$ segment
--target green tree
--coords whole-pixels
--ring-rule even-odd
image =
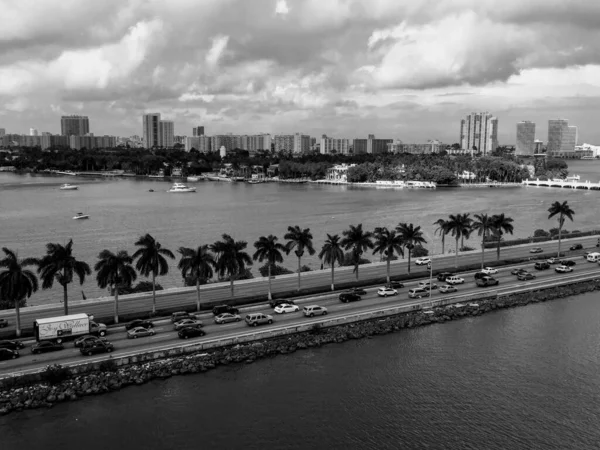
[[[213,274],[213,267],[215,267],[215,261],[213,256],[209,249],[208,245],[197,246],[197,249],[181,247],[178,250],[181,256],[178,267],[181,271],[184,281],[189,275],[195,280],[197,297],[196,301],[197,311],[200,311],[200,285],[201,281],[212,278]]]
[[[17,337],[21,337],[20,310],[21,303],[38,290],[38,281],[33,271],[26,269],[27,266],[36,266],[38,261],[34,258],[27,258],[23,260],[19,260],[16,253],[3,246],[2,250],[6,256],[0,260],[0,268],[5,269],[0,272],[0,297],[14,304],[16,319],[16,333]]]
[[[335,288],[334,279],[334,269],[336,261],[340,265],[342,265],[344,260],[344,253],[340,242],[340,238],[338,234],[333,235],[327,234],[327,237],[321,250],[318,256],[322,260],[327,264],[331,265],[331,288],[332,292]]]
[[[445,237],[449,232],[448,221],[440,218],[433,224],[438,226],[437,227],[435,231],[435,234],[439,234],[441,236],[442,242],[442,254],[444,254],[445,244]]]
[[[364,231],[361,224],[355,225],[350,225],[348,230],[343,230],[343,235],[344,237],[340,243],[344,248],[346,250],[351,250],[355,261],[355,266],[354,271],[356,274],[356,279],[359,280],[359,270],[360,258],[365,250],[369,249],[373,249],[374,245],[372,240],[373,236],[373,233],[368,231]]]
[[[96,279],[99,287],[103,289],[109,287],[114,295],[114,319],[115,323],[119,323],[119,311],[118,304],[119,286],[122,285],[130,286],[137,278],[137,274],[132,264],[134,259],[124,250],[119,250],[116,254],[106,249],[99,252],[98,259],[93,269],[97,272]]]
[[[278,238],[273,235],[266,236],[261,236],[254,244],[256,251],[253,256],[254,261],[262,262],[266,260],[268,265],[268,299],[272,300],[271,275],[271,268],[277,263],[283,263],[283,257],[282,252],[286,251],[285,246],[278,242]]]
[[[558,221],[559,225],[558,230],[558,257],[560,257],[561,241],[562,228],[564,224],[566,217],[573,221],[574,210],[569,206],[567,200],[562,203],[555,201],[548,210],[549,214],[548,219],[550,219],[555,216],[558,216]]]
[[[390,230],[385,227],[377,227],[374,231],[374,243],[373,254],[379,254],[386,258],[387,283],[390,283],[390,262],[396,253],[403,255],[404,253],[403,248],[404,242],[401,234],[396,232],[394,229]]]
[[[91,269],[87,263],[76,259],[72,253],[73,243],[72,238],[65,246],[57,243],[48,243],[46,246],[47,251],[45,256],[38,261],[38,273],[41,281],[43,290],[52,288],[55,280],[63,287],[63,292],[64,314],[68,316],[68,290],[67,286],[72,282],[75,274],[78,278],[81,286],[84,282],[86,276],[91,274]]]
[[[145,234],[138,239],[135,243],[138,248],[132,256],[133,260],[137,260],[136,264],[136,268],[144,277],[152,276],[152,283],[153,287],[152,292],[153,299],[152,314],[156,314],[156,277],[168,274],[169,266],[165,257],[172,259],[176,258],[170,249],[162,248],[161,244],[157,241],[149,234]]]
[[[247,246],[247,242],[243,241],[235,241],[229,234],[222,234],[222,241],[218,241],[211,245],[211,249],[215,256],[215,267],[217,274],[221,277],[229,276],[230,284],[231,294],[232,298],[234,294],[234,280],[245,272],[248,266],[252,265],[252,260],[248,254],[244,251]]]
[[[397,231],[401,236],[403,242],[408,251],[408,272],[410,275],[411,265],[411,257],[412,249],[417,245],[421,245],[427,242],[423,237],[423,233],[420,226],[414,227],[413,224],[400,223],[396,228]]]
[[[505,233],[513,234],[514,228],[515,227],[511,224],[515,221],[511,218],[505,216],[503,212],[502,214],[494,215],[492,217],[493,227],[497,241],[497,260],[501,259],[500,258],[500,244],[502,237]]]
[[[458,252],[459,248],[458,246],[459,242],[465,235],[469,235],[470,231],[470,223],[468,219],[468,214],[458,214],[454,215],[450,215],[448,222],[448,228],[449,232],[455,239],[456,244],[455,251],[455,268],[459,267],[458,266]]]
[[[482,252],[481,269],[485,268],[484,267],[485,255],[485,243],[488,238],[495,232],[493,216],[489,216],[486,214],[475,214],[475,219],[472,224],[472,229],[478,233],[478,236],[481,236],[482,240],[481,246]]]
[[[313,237],[309,228],[302,229],[298,225],[294,226],[289,226],[288,231],[283,238],[287,240],[286,247],[286,251],[288,255],[292,249],[294,252],[298,259],[298,292],[301,290],[301,259],[304,254],[305,250],[308,251],[309,255],[315,255],[315,250],[312,241]]]

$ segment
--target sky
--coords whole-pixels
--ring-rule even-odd
[[[459,142],[460,119],[473,111],[488,111],[499,118],[499,144],[514,145],[518,120],[536,121],[536,138],[547,141],[547,120],[562,117],[578,127],[580,143],[600,144],[598,112],[600,93],[600,1],[585,0],[167,0],[0,0],[2,23],[0,37],[0,127],[11,133],[28,133],[30,128],[60,133],[60,115],[77,114],[89,116],[92,133],[126,136],[143,134],[141,116],[146,112],[160,112],[163,118],[174,121],[176,135],[192,135],[192,126],[205,125],[206,134],[304,133],[316,136],[397,138],[406,143],[423,143],[435,138],[447,143]]]

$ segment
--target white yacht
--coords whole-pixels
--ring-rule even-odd
[[[62,190],[77,190],[78,188],[78,186],[77,185],[73,185],[68,183],[61,185],[59,189]]]
[[[76,214],[77,215],[73,217],[73,220],[78,220],[89,219],[89,215],[80,212]]]
[[[200,177],[196,176],[188,176],[187,179],[188,182],[198,182],[200,179]]]
[[[182,183],[176,183],[166,192],[173,193],[185,193],[196,192],[196,188],[194,187],[190,187]]]

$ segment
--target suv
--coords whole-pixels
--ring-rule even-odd
[[[448,272],[442,272],[437,275],[437,277],[438,281],[445,282],[448,277],[454,276],[454,273]]]
[[[214,316],[217,316],[224,313],[234,314],[239,314],[239,309],[229,305],[220,305],[213,307],[212,312]]]
[[[427,289],[429,289],[430,287],[430,282],[428,281],[422,281],[418,283],[418,288]],[[432,289],[437,289],[437,287],[438,287],[436,283],[431,283],[431,290]]]
[[[174,323],[184,319],[193,319],[196,317],[192,317],[188,312],[182,311],[178,311],[180,312],[174,312],[171,317],[171,322]]]
[[[404,288],[404,284],[402,282],[396,281],[390,281],[390,283],[385,284],[385,287],[393,289],[397,289]]]
[[[575,244],[570,247],[570,249],[571,251],[583,249],[583,248],[582,244]]]
[[[490,276],[486,276],[476,280],[476,285],[480,287],[485,287],[498,285],[499,281]]]
[[[250,326],[257,326],[260,324],[269,324],[273,323],[273,318],[271,315],[267,315],[262,313],[252,313],[247,315],[246,314],[245,320],[249,327]]]
[[[82,354],[90,356],[96,353],[108,353],[113,352],[114,348],[113,344],[107,341],[103,340],[97,340],[97,341],[89,343],[81,347],[80,350]]]
[[[535,269],[538,270],[546,270],[550,268],[550,264],[547,262],[536,262],[534,266]]]
[[[303,309],[303,314],[307,317],[312,317],[316,315],[327,315],[328,312],[326,307],[321,306],[317,305],[308,305],[310,306],[305,306]]]
[[[568,266],[572,266],[576,265],[576,262],[571,260],[561,260],[560,263],[561,265]]]
[[[345,292],[347,293],[341,293],[339,296],[339,300],[344,303],[352,302],[361,300],[361,296],[357,294],[353,293]]]
[[[419,287],[409,290],[408,293],[409,298],[416,298],[429,297],[429,290],[424,288]]]

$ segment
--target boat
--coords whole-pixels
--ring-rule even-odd
[[[187,179],[188,182],[196,182],[200,181],[200,177],[196,176],[188,176]]]
[[[89,216],[90,215],[79,212],[73,218],[73,220],[78,220],[89,219]]]
[[[245,181],[249,184],[258,184],[263,183],[263,181],[258,179],[250,179]]]
[[[187,193],[196,192],[196,188],[194,187],[189,187],[186,185],[182,183],[176,183],[166,192],[173,193]]]
[[[586,160],[596,160],[599,159],[593,156],[583,156],[579,159]]]
[[[77,185],[73,185],[68,183],[64,183],[66,184],[61,185],[59,189],[62,190],[77,190],[78,188],[78,186]]]

